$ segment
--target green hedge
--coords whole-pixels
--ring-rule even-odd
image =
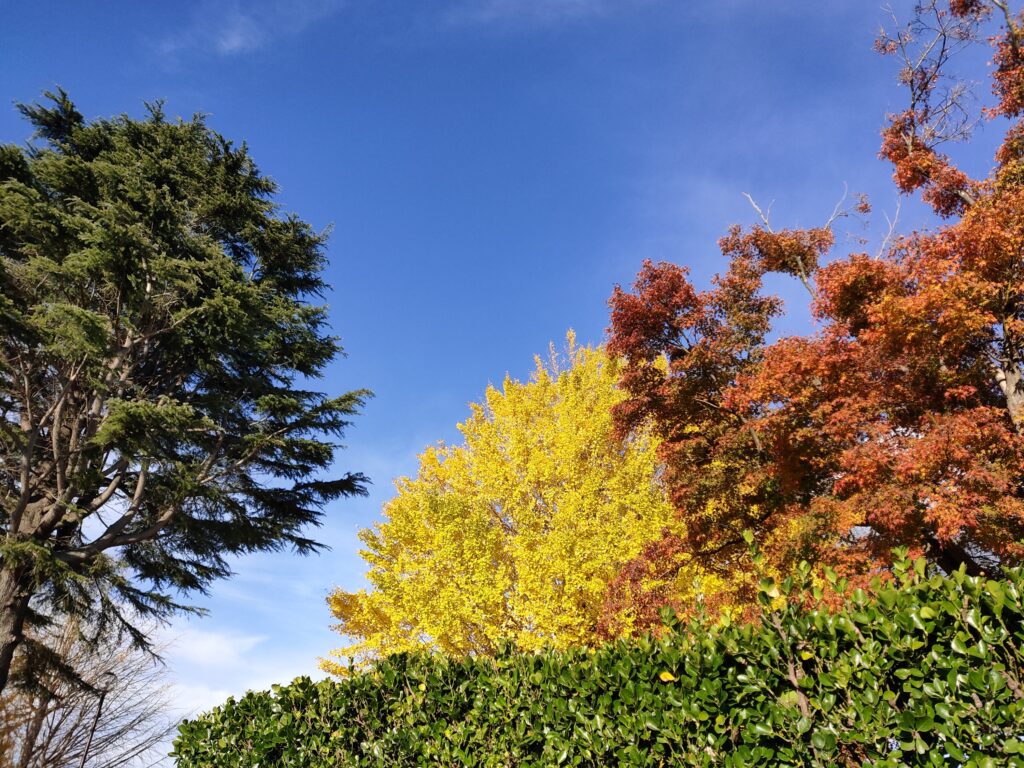
[[[1024,766],[1024,575],[1017,569],[998,582],[957,574],[927,578],[923,562],[897,564],[895,584],[878,589],[873,598],[857,591],[840,611],[800,610],[793,599],[781,610],[770,607],[803,589],[802,584],[762,582],[763,618],[759,625],[676,626],[662,639],[644,638],[613,643],[592,652],[501,653],[497,658],[453,661],[430,655],[396,655],[347,680],[312,682],[307,678],[235,700],[182,725],[175,746],[180,768],[324,768],[328,766],[634,766],[685,765],[732,766],[959,765],[977,767]]]

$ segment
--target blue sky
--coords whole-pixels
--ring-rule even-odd
[[[687,264],[701,284],[722,266],[714,243],[731,223],[754,223],[744,191],[772,207],[779,226],[815,225],[825,220],[846,186],[870,195],[877,211],[869,229],[851,222],[851,234],[877,240],[896,199],[887,168],[876,156],[884,113],[902,108],[893,64],[874,55],[870,43],[885,17],[881,2],[775,0],[201,0],[190,3],[7,1],[0,36],[0,142],[24,142],[29,130],[12,105],[60,84],[88,117],[142,112],[142,101],[163,98],[170,114],[206,113],[213,129],[248,144],[261,168],[281,184],[280,203],[320,228],[333,224],[328,275],[332,323],[350,355],[332,367],[321,386],[332,393],[368,386],[376,395],[347,437],[339,468],[367,472],[375,481],[369,498],[334,503],[318,536],[333,549],[316,558],[266,554],[237,562],[237,576],[201,601],[211,616],[171,626],[170,670],[183,707],[210,706],[228,695],[315,671],[316,658],[338,644],[323,597],[334,586],[359,587],[364,569],[354,534],[376,519],[397,475],[415,472],[417,452],[432,441],[456,438],[455,425],[490,382],[528,374],[533,356],[573,327],[583,340],[602,341],[612,286],[631,282],[644,257]],[[792,300],[782,333],[808,327],[799,288],[780,280],[775,287]],[[902,229],[927,221],[918,205],[905,203]],[[967,161],[969,168],[985,168],[990,131]],[[892,4],[906,15],[910,2]]]

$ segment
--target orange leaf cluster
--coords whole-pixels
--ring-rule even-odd
[[[996,41],[994,61],[996,69],[993,75],[994,82],[993,89],[999,100],[998,106],[991,110],[993,115],[1000,115],[1011,118],[1019,116],[1024,109],[1024,53],[1022,53],[1020,36],[1013,26],[1013,21],[1008,19],[1011,29],[1005,37]]]
[[[922,197],[940,216],[947,217],[963,213],[971,195],[971,181],[967,175],[952,165],[949,159],[928,146],[915,135],[915,126],[920,117],[909,111],[891,118],[889,126],[882,133],[883,141],[879,155],[894,165],[893,180],[902,193],[911,193],[923,187]]]
[[[922,108],[913,108],[892,118],[882,137],[882,156],[893,162],[895,183],[904,194],[916,191],[948,222],[935,231],[900,238],[878,258],[856,253],[827,260],[835,240],[831,227],[804,230],[732,229],[719,243],[728,266],[708,290],[698,291],[678,265],[645,263],[631,292],[617,288],[611,299],[610,351],[626,360],[621,386],[630,395],[614,411],[622,433],[652,421],[660,433],[666,484],[685,531],[649,545],[610,586],[603,627],[625,613],[652,624],[670,596],[659,587],[684,554],[709,572],[736,574],[746,568],[744,530],[754,533],[767,568],[785,571],[802,559],[829,565],[860,584],[889,567],[895,547],[906,547],[946,570],[964,567],[973,574],[1024,561],[1024,127],[1012,124],[997,157],[998,165],[990,178],[974,181],[922,140]],[[1024,59],[1017,44],[1020,17],[1007,13],[1002,37],[995,41],[995,91],[1001,101],[992,113],[1015,119],[1024,109]],[[795,274],[808,288],[816,332],[770,342],[769,335],[781,303],[762,289],[767,273]],[[949,13],[981,20],[994,8],[981,0],[953,0]]]

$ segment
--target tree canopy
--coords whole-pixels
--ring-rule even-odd
[[[141,121],[125,116],[87,121],[62,90],[44,104],[20,107],[42,143],[30,147],[0,146],[0,642],[0,691],[6,683],[14,649],[20,644],[35,601],[45,601],[46,614],[87,615],[91,621],[132,630],[132,612],[164,616],[182,606],[177,595],[203,589],[214,579],[229,575],[231,555],[290,547],[304,554],[318,549],[306,530],[319,522],[327,501],[365,490],[363,475],[333,470],[337,440],[368,393],[360,391],[331,396],[308,387],[342,351],[316,301],[324,293],[325,237],[294,215],[282,215],[273,200],[276,185],[259,171],[245,146],[236,146],[209,128],[202,117],[170,121],[157,103]]]
[[[875,254],[832,255],[838,211],[823,228],[776,231],[767,217],[749,230],[733,229],[719,243],[728,265],[709,290],[696,290],[681,266],[645,263],[632,292],[616,289],[612,299],[610,351],[627,359],[621,384],[630,396],[615,408],[620,431],[656,423],[672,499],[686,530],[686,540],[666,540],[661,548],[686,551],[711,572],[730,572],[744,553],[743,531],[753,530],[766,556],[784,571],[801,559],[830,564],[861,580],[889,566],[894,548],[906,547],[948,572],[961,566],[975,574],[1024,559],[1024,198],[1024,143],[1020,116],[1024,108],[1024,22],[1001,2],[922,2],[908,27],[881,33],[877,48],[903,62],[899,78],[911,96],[907,110],[891,117],[883,134],[882,155],[894,164],[896,185],[904,194],[918,190],[945,222],[934,230],[897,238]],[[949,68],[952,53],[983,35],[994,12],[1002,26],[995,38],[994,91],[998,100],[984,115],[1010,121],[991,176],[972,180],[939,149],[943,143],[970,135],[964,91]],[[762,279],[769,273],[789,274],[805,284],[816,329],[808,335],[768,341],[780,300],[765,293]]]
[[[611,408],[625,396],[615,386],[621,366],[600,349],[576,345],[570,333],[566,367],[552,351],[550,362],[538,359],[530,382],[506,379],[501,390],[489,386],[482,403],[472,405],[472,416],[460,425],[462,445],[430,447],[421,456],[418,476],[397,481],[398,495],[385,506],[383,522],[361,532],[371,589],[352,592],[337,589],[328,600],[339,631],[355,642],[332,653],[340,660],[373,658],[425,646],[457,656],[494,652],[503,638],[524,649],[592,644],[597,638],[605,590],[619,568],[672,525],[674,517],[660,481],[655,437],[639,429],[624,443],[614,438]],[[671,581],[671,594],[692,594],[695,573],[682,563]],[[628,616],[614,625],[616,635],[631,632]],[[325,667],[338,672],[338,663],[327,661]]]

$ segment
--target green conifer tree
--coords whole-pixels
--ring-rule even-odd
[[[230,573],[228,555],[289,547],[306,554],[320,547],[306,532],[333,498],[365,492],[362,474],[331,472],[339,436],[368,393],[357,391],[333,397],[306,388],[342,350],[327,328],[325,308],[314,303],[324,292],[324,237],[295,216],[282,216],[272,199],[276,184],[259,172],[244,145],[237,147],[208,128],[201,117],[170,121],[157,103],[142,121],[123,116],[87,122],[62,90],[45,104],[20,107],[42,141],[35,147],[0,146],[0,691],[7,685],[12,657],[35,614],[82,615],[146,638],[134,630],[132,613],[165,616],[184,607],[180,597]]]

